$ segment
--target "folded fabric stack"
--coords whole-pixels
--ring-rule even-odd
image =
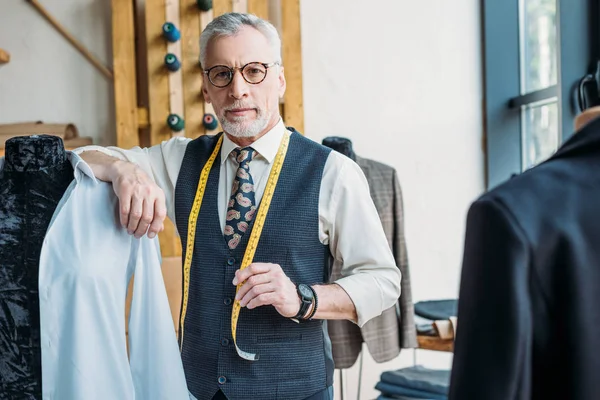
[[[449,299],[445,300],[439,300],[423,301],[415,303],[414,307],[415,313],[415,323],[418,335],[433,336],[443,339],[454,339],[454,335],[456,330],[457,321],[456,314],[457,316],[458,299]]]
[[[392,371],[387,371],[382,374],[375,388],[382,393],[376,400],[422,400],[426,399],[433,400],[447,400],[450,377],[450,370],[435,370],[426,368],[422,366],[415,366]]]

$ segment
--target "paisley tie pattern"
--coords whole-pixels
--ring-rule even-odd
[[[233,150],[230,154],[239,164],[232,187],[232,191],[228,206],[226,217],[226,224],[224,230],[224,236],[230,249],[235,249],[241,240],[256,212],[255,193],[253,180],[249,170],[249,163],[255,156],[255,150],[250,147],[246,147],[241,149],[237,148]]]

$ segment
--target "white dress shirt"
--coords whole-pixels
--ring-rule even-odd
[[[41,249],[39,267],[39,289],[42,363],[42,391],[44,400],[181,400],[189,398],[181,360],[161,270],[160,250],[156,239],[136,239],[118,224],[118,201],[110,184],[96,180],[90,168],[78,155],[69,152],[68,157],[74,169],[74,180],[66,190],[53,215]],[[124,312],[128,285],[134,273],[135,278],[128,328],[130,359],[128,359]],[[0,171],[5,161],[0,157]]]
[[[328,245],[336,263],[341,263],[342,277],[336,281],[348,294],[354,303],[358,317],[357,325],[362,326],[369,320],[396,303],[400,295],[400,271],[397,267],[383,230],[377,211],[370,196],[368,184],[360,167],[349,158],[332,150],[324,167],[319,199],[319,239],[324,245]],[[131,161],[141,166],[165,192],[168,217],[175,222],[174,199],[175,187],[187,145],[191,139],[178,137],[149,148],[142,149],[138,147],[128,150],[112,147],[86,146],[75,151],[99,150],[121,159]],[[276,126],[251,145],[258,153],[249,164],[255,187],[257,205],[262,197],[285,127],[281,119]],[[222,146],[218,199],[218,206],[221,228],[224,229],[227,206],[238,163],[227,155],[237,146],[225,134]]]

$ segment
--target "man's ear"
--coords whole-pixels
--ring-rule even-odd
[[[203,97],[206,103],[211,103],[211,101],[209,93],[208,93],[206,80],[207,78],[205,77],[202,82],[202,91]]]
[[[278,90],[280,99],[281,98],[283,98],[286,88],[286,81],[284,73],[284,67],[280,65],[279,70],[280,68],[279,77],[279,86]]]

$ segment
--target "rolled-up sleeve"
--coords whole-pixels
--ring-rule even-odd
[[[86,151],[99,151],[122,160],[132,162],[141,167],[165,193],[168,217],[175,222],[174,207],[174,196],[177,179],[183,158],[187,145],[191,139],[178,137],[147,148],[136,147],[129,149],[123,149],[116,147],[104,147],[92,145],[79,148],[74,150],[75,153],[80,154]]]
[[[400,296],[401,274],[388,243],[377,211],[370,195],[368,184],[363,172],[356,163],[336,152],[332,152],[327,160],[322,181],[321,196],[319,205],[322,231],[321,241],[329,246],[335,263],[341,263],[341,277],[334,282],[345,290],[355,305],[358,318],[357,323],[361,327],[367,322],[395,304]]]

